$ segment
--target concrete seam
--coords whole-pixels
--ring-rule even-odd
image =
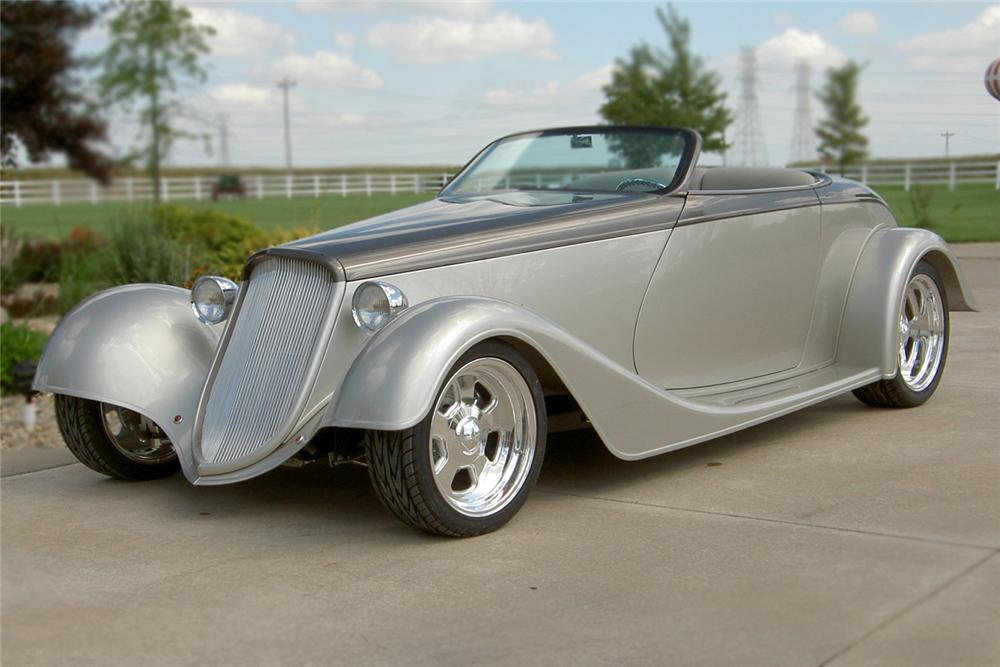
[[[878,624],[873,628],[851,643],[820,663],[818,667],[825,667],[861,644],[868,639],[907,614],[911,611],[929,601],[997,555],[998,551],[993,551],[965,568],[917,600],[907,605]]]
[[[73,462],[56,465],[39,469],[9,474],[3,474],[0,478],[7,479],[29,475],[76,465],[82,465],[78,462],[73,460]]]
[[[1000,547],[986,545],[965,543],[922,537],[866,530],[780,519],[716,511],[666,505],[637,501],[625,500],[566,492],[537,489],[536,492],[554,495],[561,495],[613,503],[632,505],[677,511],[764,522],[826,530],[897,539],[964,548],[987,550],[994,554],[1000,552]]]

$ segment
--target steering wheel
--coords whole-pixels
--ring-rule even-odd
[[[640,177],[632,177],[622,180],[617,186],[615,191],[624,192],[643,192],[651,189],[663,189],[667,185],[651,179]]]

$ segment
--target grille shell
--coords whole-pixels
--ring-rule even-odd
[[[251,464],[269,454],[289,436],[304,408],[304,402],[314,382],[316,369],[328,342],[338,304],[335,278],[329,267],[320,263],[292,257],[265,255],[253,263],[220,350],[216,358],[200,403],[195,433],[198,460],[202,473],[221,473]]]

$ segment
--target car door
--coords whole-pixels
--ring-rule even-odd
[[[680,218],[667,243],[644,298],[637,321],[634,348],[637,372],[646,380],[662,388],[704,387],[755,378],[795,368],[801,361],[810,323],[820,265],[821,224],[819,202],[812,188],[742,194],[690,194]]]

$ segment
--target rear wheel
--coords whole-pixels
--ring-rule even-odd
[[[459,537],[478,535],[499,529],[521,508],[539,473],[545,449],[546,417],[540,381],[526,360],[510,346],[499,342],[485,342],[474,347],[459,359],[438,391],[431,411],[419,425],[401,432],[367,431],[365,441],[371,481],[383,505],[406,524],[436,534]]]
[[[64,440],[72,453],[83,463],[95,471],[115,478],[134,481],[156,479],[174,474],[179,468],[176,452],[163,431],[147,417],[128,409],[110,404],[63,395],[55,395],[55,402],[57,423]]]
[[[893,378],[876,382],[854,390],[855,396],[869,405],[902,408],[915,407],[927,401],[936,389],[944,369],[949,341],[949,316],[945,291],[939,275],[931,264],[921,261],[916,266],[906,287],[898,322],[897,374]]]

